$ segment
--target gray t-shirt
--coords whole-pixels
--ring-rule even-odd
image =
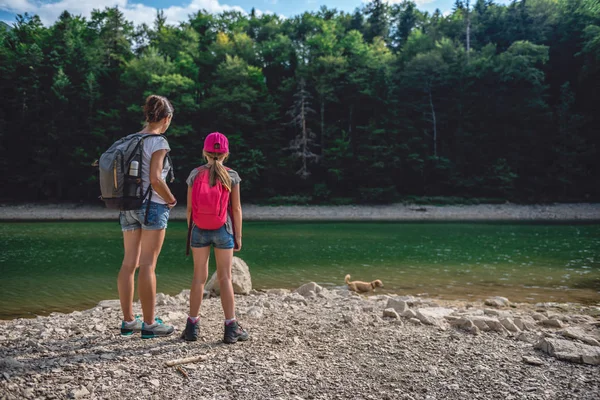
[[[239,175],[235,170],[229,169],[228,172],[231,179],[231,184],[232,188],[240,183],[241,179]],[[191,172],[186,181],[187,185],[190,187],[192,187],[197,176],[199,172],[199,168],[194,168]],[[228,233],[233,235],[232,221],[229,211],[227,214],[226,229]]]
[[[160,150],[167,150],[168,153],[171,150],[167,141],[164,137],[157,135],[153,137],[147,137],[144,141],[142,160],[142,185],[143,193],[145,193],[150,184],[150,180],[149,176],[151,160],[153,153]],[[168,204],[153,188],[151,201],[160,204]],[[163,169],[161,173],[161,177],[164,181],[167,176],[170,166],[167,158],[164,159]]]

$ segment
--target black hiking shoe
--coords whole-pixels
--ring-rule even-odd
[[[248,333],[235,321],[225,326],[224,337],[223,341],[228,344],[232,344],[238,341],[245,341],[249,339]]]
[[[187,341],[197,341],[198,339],[200,320],[199,319],[194,323],[188,318],[186,323],[186,327],[184,333],[183,331],[182,337]]]

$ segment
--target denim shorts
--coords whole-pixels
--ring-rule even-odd
[[[194,226],[191,237],[191,247],[198,248],[207,247],[211,245],[218,249],[234,249],[234,239],[233,235],[227,232],[225,223],[221,228],[214,230],[208,230],[199,228]]]
[[[135,210],[120,211],[120,223],[123,231],[130,231],[138,229],[151,230],[157,230],[166,229],[168,220],[170,213],[170,208],[165,204],[150,202],[149,208],[147,200],[139,209]],[[148,213],[147,224],[145,224],[146,210]]]

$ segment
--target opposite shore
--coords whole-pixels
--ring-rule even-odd
[[[243,204],[244,220],[265,221],[271,220],[370,221],[488,221],[541,222],[564,221],[600,222],[600,203],[562,203],[531,205],[507,204],[456,205],[442,206],[397,204],[383,205],[321,206],[267,206]],[[0,221],[74,220],[113,220],[117,218],[118,211],[107,209],[102,205],[68,203],[58,204],[30,204],[0,204]],[[186,204],[180,204],[172,210],[171,220],[185,220]]]

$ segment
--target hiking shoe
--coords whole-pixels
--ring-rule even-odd
[[[235,343],[238,341],[245,341],[249,339],[248,333],[235,321],[225,326],[224,339],[223,338],[224,343],[231,344]]]
[[[138,332],[142,330],[143,321],[136,317],[134,320],[130,322],[122,321],[121,328],[121,336],[131,336],[134,332]]]
[[[157,337],[162,337],[171,335],[174,331],[174,326],[165,325],[161,319],[155,318],[154,324],[148,325],[144,322],[143,322],[141,331],[141,335],[142,339],[147,339]]]
[[[183,331],[182,337],[187,341],[197,341],[199,332],[199,328],[200,324],[199,323],[199,319],[194,323],[188,318],[186,323],[186,327],[184,333]]]

